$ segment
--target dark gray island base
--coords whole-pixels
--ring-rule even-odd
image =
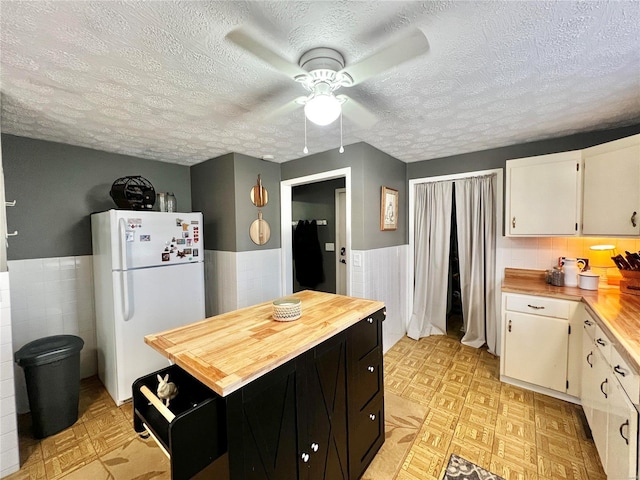
[[[138,380],[133,384],[134,424],[136,431],[151,434],[170,457],[173,480],[208,478],[236,480],[355,480],[360,478],[384,442],[384,417],[382,331],[385,310],[381,303],[315,292],[302,292],[303,297],[311,295],[318,305],[308,302],[309,309],[321,309],[324,303],[341,299],[362,302],[370,312],[339,326],[337,333],[317,335],[319,342],[310,339],[311,346],[284,362],[247,381],[243,380],[225,396],[220,395],[195,376],[203,377],[205,370],[198,372],[193,369],[194,357],[206,356],[191,345],[190,349],[176,349],[177,343],[170,340],[179,336],[174,329],[146,341],[157,349],[160,343],[177,364],[162,370],[161,375],[168,373],[179,389],[179,395],[170,402],[169,413],[148,398],[157,386],[156,372]],[[286,329],[292,327],[273,321],[269,329]],[[182,368],[178,360],[189,356],[188,368]],[[264,352],[280,359],[287,357],[287,353]],[[314,312],[308,311],[308,322],[316,322]],[[208,343],[201,337],[198,343],[201,349]],[[231,376],[225,371],[220,380]],[[322,329],[331,328],[325,320]],[[254,337],[257,329],[249,330]]]

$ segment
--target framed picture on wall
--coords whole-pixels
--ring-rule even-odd
[[[382,186],[381,193],[380,229],[383,231],[397,230],[398,208],[398,190]]]

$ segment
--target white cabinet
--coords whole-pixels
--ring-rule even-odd
[[[506,197],[505,232],[510,236],[578,236],[578,223],[580,219],[581,178],[580,165],[582,161],[581,151],[573,151],[506,161]]]
[[[580,362],[582,345],[581,340],[582,329],[573,324],[579,321],[577,312],[581,310],[581,305],[577,302],[525,295],[511,294],[503,294],[503,325],[501,365],[501,379],[506,382],[513,383],[540,391],[555,396],[559,393],[577,398],[580,394],[581,368]]]
[[[609,479],[628,479],[637,478],[638,439],[638,413],[633,403],[640,401],[640,377],[629,365],[592,316],[585,312],[584,317],[581,400],[601,462]]]
[[[583,205],[582,234],[587,235],[612,236],[640,236],[640,135],[629,137],[583,150]]]

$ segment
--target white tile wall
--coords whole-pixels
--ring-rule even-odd
[[[281,281],[281,249],[271,249],[241,252],[231,252],[207,250],[205,256],[206,316],[219,314],[266,301],[282,296]]]
[[[630,239],[585,237],[555,237],[525,238],[503,237],[502,259],[504,267],[535,269],[545,270],[556,264],[559,256],[590,258],[590,246],[601,244],[612,244],[616,246],[616,252],[624,254],[624,250],[636,252],[640,250],[640,239],[628,238]]]
[[[352,296],[379,300],[385,303],[387,311],[387,316],[383,326],[383,348],[385,352],[406,334],[406,294],[408,286],[407,267],[408,245],[391,247],[362,251],[352,251],[352,264],[355,256],[360,255],[360,266],[353,265],[352,276]]]
[[[8,266],[11,279],[11,322],[13,338],[13,353],[32,340],[47,336],[61,334],[72,334],[81,337],[85,343],[80,355],[81,363],[81,378],[97,374],[97,362],[94,301],[93,292],[93,268],[91,256],[77,256],[9,261]],[[14,369],[17,411],[22,413],[29,411],[24,375],[20,367],[16,365]]]
[[[8,272],[0,272],[0,478],[19,470],[19,455],[16,416],[12,335],[10,288]]]

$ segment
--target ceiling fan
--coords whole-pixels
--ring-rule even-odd
[[[347,95],[334,93],[342,87],[352,87],[378,74],[428,52],[429,48],[428,40],[422,31],[416,29],[409,35],[387,46],[370,56],[353,65],[346,66],[343,55],[335,49],[324,47],[313,48],[302,55],[297,65],[286,60],[241,30],[232,31],[226,36],[230,41],[302,85],[310,93],[299,97],[272,112],[270,116],[284,114],[303,105],[306,118],[317,125],[328,125],[337,119],[342,113],[363,128],[369,128],[378,122],[376,116],[365,107]]]

